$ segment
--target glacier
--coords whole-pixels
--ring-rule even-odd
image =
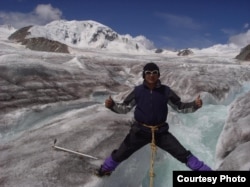
[[[161,81],[173,88],[183,101],[190,101],[200,94],[203,101],[203,107],[193,114],[180,114],[170,109],[168,120],[171,132],[190,150],[215,170],[250,170],[250,68],[249,63],[242,63],[234,58],[239,51],[235,50],[212,52],[198,49],[193,56],[180,57],[173,53],[165,54],[144,54],[114,53],[108,51],[89,49],[71,49],[73,54],[63,54],[33,51],[26,49],[22,46],[1,38],[0,45],[0,92],[0,186],[7,187],[42,187],[46,186],[53,187],[63,186],[88,187],[149,187],[150,145],[145,146],[120,165],[111,176],[101,179],[92,174],[92,169],[99,166],[106,157],[122,142],[130,127],[133,116],[132,112],[125,115],[114,113],[104,107],[104,100],[110,95],[117,101],[121,101],[135,85],[140,84],[142,80],[141,71],[145,63],[152,61],[159,65],[161,73]],[[172,187],[172,170],[187,170],[186,166],[172,158],[169,154],[158,148],[155,163],[155,172],[154,185],[158,187]],[[55,151],[52,147],[55,139],[57,139],[57,145],[70,149],[92,155],[100,159],[95,160],[59,151]]]

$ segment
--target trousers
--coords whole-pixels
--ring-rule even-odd
[[[119,148],[114,150],[111,155],[114,161],[119,162],[121,162],[125,160],[129,157],[135,152],[144,146],[150,143],[152,139],[152,135],[150,129],[146,129],[136,122],[131,126],[131,128],[129,132],[119,147]],[[189,150],[185,149],[182,145],[168,130],[168,124],[166,124],[166,127],[162,126],[159,130],[155,132],[155,142],[156,146],[164,150],[178,160],[183,163],[187,163],[187,157],[192,154]]]

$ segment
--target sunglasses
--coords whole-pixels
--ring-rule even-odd
[[[148,71],[149,70],[145,71],[145,75],[158,75],[159,73],[159,71],[158,70]]]

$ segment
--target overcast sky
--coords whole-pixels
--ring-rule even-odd
[[[165,0],[80,0],[0,0],[0,25],[5,24],[10,24],[17,28],[23,27],[29,25],[43,25],[55,20],[61,19],[70,20],[93,20],[101,23],[111,28],[119,34],[129,34],[134,37],[139,35],[143,35],[154,43],[156,47],[161,48],[181,49],[190,47],[205,48],[217,44],[227,44],[228,42],[241,43],[250,43],[250,0],[204,0],[172,0],[174,1]]]

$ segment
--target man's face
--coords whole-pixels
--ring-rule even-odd
[[[146,70],[145,73],[145,79],[148,84],[155,84],[157,81],[159,77],[159,71],[158,70],[154,70],[150,71],[151,70]]]

